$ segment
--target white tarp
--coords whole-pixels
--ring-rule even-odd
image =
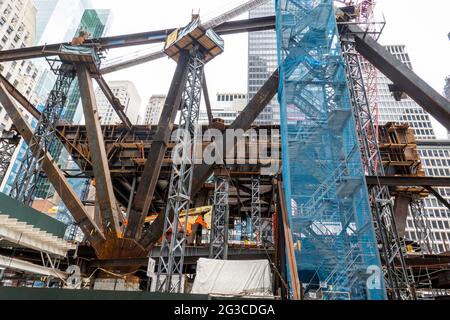
[[[273,296],[272,289],[272,283],[271,270],[269,261],[265,260],[239,261],[215,260],[201,258],[198,260],[196,276],[191,293],[196,294],[238,295],[249,296]]]

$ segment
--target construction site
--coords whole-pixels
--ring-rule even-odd
[[[273,15],[244,19],[238,17],[272,1],[251,0],[204,22],[200,13],[166,29],[99,38],[81,30],[71,42],[0,50],[0,65],[44,57],[56,80],[44,106],[37,107],[6,76],[0,75],[0,104],[12,121],[11,129],[3,130],[0,139],[0,180],[12,180],[9,194],[0,193],[0,298],[89,299],[198,299],[245,298],[287,300],[430,300],[450,298],[450,242],[444,241],[440,251],[432,232],[432,218],[423,210],[427,198],[432,197],[449,211],[450,205],[441,189],[450,186],[450,177],[428,176],[419,148],[435,143],[418,138],[408,121],[378,123],[377,79],[380,73],[389,79],[389,95],[397,101],[411,99],[450,131],[450,102],[378,42],[385,25],[374,17],[375,0],[275,0]],[[228,50],[224,36],[269,31],[276,32],[278,66],[230,124],[212,114],[205,65]],[[103,76],[146,63],[155,63],[164,57],[176,66],[157,125],[135,125]],[[54,189],[72,220],[67,224],[41,211],[36,187],[45,179]],[[61,119],[67,108],[69,90],[76,85],[79,91],[84,123],[78,125]],[[141,46],[162,43],[165,49],[108,63],[108,54],[116,49]],[[93,83],[99,87],[121,121],[107,125],[101,125]],[[256,119],[275,100],[280,106],[280,124],[257,124]],[[23,140],[25,145],[15,179],[7,175],[13,158]],[[55,160],[64,150],[75,165],[70,171]],[[208,124],[198,123],[202,107],[206,107]],[[82,193],[75,190],[76,183],[82,185]]]

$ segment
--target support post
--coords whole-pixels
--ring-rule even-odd
[[[121,236],[121,228],[119,224],[119,214],[121,214],[118,210],[111,178],[108,161],[106,154],[105,145],[98,115],[98,111],[95,98],[91,76],[86,66],[82,64],[77,64],[77,73],[80,90],[82,104],[86,123],[86,128],[96,184],[96,193],[101,214],[103,227],[108,235],[108,229],[115,236]]]
[[[384,186],[379,182],[368,190],[371,198],[371,207],[377,241],[380,248],[380,254],[385,267],[384,272],[387,289],[391,298],[396,300],[413,299],[414,295],[414,280],[409,275],[404,256],[406,250],[404,241],[399,236],[395,218],[395,211],[388,187]],[[347,79],[349,86],[358,137],[362,151],[362,157],[364,168],[371,176],[386,176],[381,161],[381,155],[371,111],[359,58],[356,48],[355,36],[351,34],[345,34],[340,37],[346,65]],[[396,258],[400,261],[401,269],[395,265]]]
[[[208,88],[206,78],[204,75],[202,86],[204,97],[206,107],[208,118],[209,124],[212,125],[214,117],[213,117],[211,105]]]
[[[157,290],[164,292],[181,292],[182,288],[184,260],[184,253],[186,242],[186,233],[189,211],[191,204],[191,194],[193,171],[193,158],[192,154],[194,133],[198,118],[200,109],[204,64],[202,60],[202,55],[195,47],[190,53],[188,77],[183,94],[183,103],[180,116],[179,131],[176,137],[176,146],[172,155],[172,172],[169,187],[168,201],[166,206],[162,245],[158,264],[157,283]],[[180,222],[180,215],[184,212],[184,222]],[[170,233],[170,240],[166,237]]]
[[[229,218],[229,177],[217,176],[215,178],[215,186],[213,210],[210,243],[210,259],[224,260],[228,260],[228,240]]]
[[[258,246],[262,243],[261,216],[260,188],[260,176],[252,176],[251,183],[252,183],[251,196],[251,240],[256,242]]]
[[[129,238],[140,239],[144,221],[150,208],[154,193],[159,177],[161,169],[161,165],[172,133],[177,112],[181,104],[183,92],[187,77],[188,69],[189,53],[184,51],[181,55],[165,102],[156,133],[149,151],[148,156],[131,209],[128,219],[128,225],[125,232],[125,237]]]

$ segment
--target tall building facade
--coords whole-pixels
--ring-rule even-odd
[[[378,83],[378,108],[379,106],[378,120],[380,124],[384,124],[388,122],[405,122],[409,123],[410,127],[414,129],[417,140],[435,140],[436,138],[435,132],[432,125],[430,115],[409,97],[400,101],[396,101],[393,97],[392,93],[389,88],[392,83],[389,79],[380,73],[379,72]],[[412,64],[405,45],[390,45],[385,48],[400,61],[411,69],[412,69]]]
[[[81,19],[78,23],[78,26],[73,33],[72,37],[79,34],[78,33],[82,30],[89,32],[91,38],[98,38],[106,35],[112,22],[111,10],[102,10],[88,9],[84,11]],[[77,79],[75,79],[69,92],[68,97],[62,118],[70,123],[72,123],[81,119],[81,112],[80,99],[81,97]]]
[[[250,32],[248,38],[248,100],[252,99],[258,91],[270,76],[278,68],[277,47],[277,39],[275,30]],[[280,120],[280,106],[275,98],[262,112],[255,122],[262,125],[279,124]],[[266,3],[249,12],[249,18],[255,18],[267,16],[273,16],[275,13],[275,7],[274,0],[271,0]]]
[[[243,110],[247,104],[248,99],[248,95],[243,93],[218,93],[215,100],[211,102],[211,110],[214,118],[219,118],[224,120],[225,124],[231,124]],[[199,122],[206,125],[209,121],[208,116],[206,111],[202,111],[199,118]]]
[[[36,24],[36,36],[35,45],[65,42],[69,42],[74,36],[86,9],[92,8],[90,0],[33,0],[37,9]],[[44,59],[38,61],[40,71],[35,92],[41,103],[45,104],[51,90],[56,80],[56,77],[53,72],[49,70],[48,65]]]
[[[409,123],[410,127],[414,130],[416,138],[420,142],[418,150],[427,176],[446,177],[450,177],[450,146],[440,143],[436,138],[435,132],[432,126],[429,114],[409,97],[397,102],[389,88],[392,82],[380,72],[378,74],[378,121],[379,125],[383,125],[388,122]],[[424,208],[424,214],[428,219],[432,227],[430,237],[435,246],[434,249],[437,252],[443,252],[450,251],[450,211],[437,200],[433,195],[425,199]],[[405,65],[412,69],[412,64],[407,49],[404,45],[390,45],[385,48]],[[406,232],[406,237],[411,240],[416,240],[420,238],[413,225],[413,218],[408,216]],[[445,199],[450,200],[450,188],[439,188],[439,192]]]
[[[67,42],[70,41],[74,34],[86,9],[92,8],[91,0],[33,0],[35,6],[37,10],[36,29],[36,36],[35,43],[39,44]]]
[[[119,99],[121,103],[124,107],[124,111],[133,125],[138,123],[141,105],[141,98],[134,84],[129,81],[110,81],[108,84],[115,97]],[[113,125],[121,122],[121,121],[117,114],[99,87],[95,92],[95,93],[100,121],[102,125]]]
[[[450,74],[445,80],[444,95],[450,102]],[[448,138],[450,141],[450,131],[448,131]]]
[[[166,95],[152,95],[150,98],[145,110],[145,112],[143,120],[143,124],[148,125],[157,125],[159,122],[162,111],[165,103],[166,97]]]
[[[33,45],[35,39],[36,19],[36,9],[31,0],[24,0],[20,1],[14,0],[2,0],[0,3],[0,50],[5,50],[21,48]],[[0,71],[5,78],[10,82],[33,103],[37,102],[34,92],[38,75],[38,70],[35,64],[29,60],[15,61],[0,64]],[[8,129],[11,125],[11,121],[4,109],[0,104],[0,127]]]

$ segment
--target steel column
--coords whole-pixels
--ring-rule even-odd
[[[211,105],[208,88],[206,78],[204,75],[202,86],[205,103],[208,117],[209,124],[211,125],[213,122],[214,117],[213,117]]]
[[[261,210],[260,187],[260,176],[253,176],[251,180],[252,185],[251,192],[251,240],[256,242],[259,246],[262,242],[262,231]]]
[[[369,190],[370,191],[372,210],[378,244],[381,246],[381,255],[384,262],[386,286],[390,295],[394,299],[409,299],[414,297],[414,280],[410,279],[404,258],[406,251],[404,241],[401,240],[398,234],[394,214],[393,202],[388,188],[378,183]],[[366,92],[363,75],[358,54],[355,49],[355,38],[349,34],[341,35],[341,42],[346,64],[347,77],[355,116],[358,136],[360,144],[363,162],[366,172],[374,176],[385,176],[384,169],[380,161],[381,157],[369,102]],[[402,268],[398,269],[395,265],[395,259],[398,259]]]
[[[224,260],[228,260],[228,240],[229,218],[229,177],[215,176],[215,186],[213,210],[212,222],[210,240],[210,259]]]
[[[184,258],[184,252],[186,241],[186,230],[189,211],[191,203],[191,194],[193,171],[192,152],[194,133],[198,118],[200,109],[204,67],[201,54],[194,48],[189,60],[189,70],[187,80],[183,94],[183,100],[179,128],[180,130],[176,136],[176,147],[172,155],[173,159],[172,172],[169,187],[168,202],[166,207],[161,254],[158,264],[157,281],[156,287],[158,291],[169,292],[180,292],[182,287]],[[180,224],[180,216],[183,212],[185,216],[184,222]],[[167,234],[170,234],[170,240],[167,239]]]
[[[180,57],[162,112],[156,133],[148,154],[148,156],[131,209],[128,219],[128,225],[125,232],[125,237],[138,239],[140,238],[145,217],[146,217],[150,208],[154,193],[159,177],[161,169],[161,165],[172,133],[177,112],[181,104],[183,91],[185,86],[189,67],[189,52],[184,52]]]
[[[96,193],[102,219],[102,224],[106,234],[112,233],[113,236],[121,236],[121,228],[119,222],[121,213],[119,212],[114,193],[105,146],[104,140],[100,123],[93,85],[91,76],[86,66],[82,64],[77,64],[77,75],[80,88],[81,99],[86,123],[86,128],[96,184]]]
[[[417,241],[421,247],[422,253],[431,254],[437,254],[436,240],[434,234],[431,230],[432,230],[432,226],[424,207],[424,200],[416,195],[412,195],[410,199],[410,210],[413,222],[414,227],[416,231],[418,237]]]

